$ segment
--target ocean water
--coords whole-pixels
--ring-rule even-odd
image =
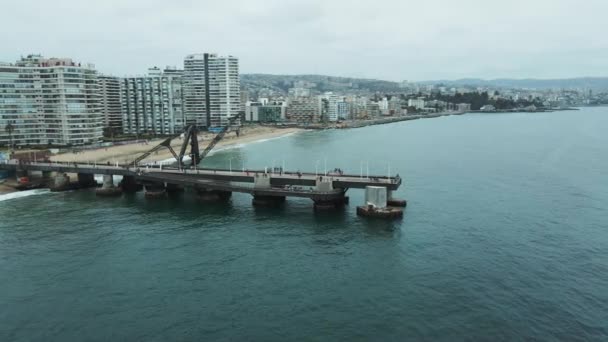
[[[234,194],[228,205],[201,204],[189,192],[164,200],[146,200],[142,193],[113,199],[96,197],[92,191],[57,193],[38,191],[31,196],[2,195],[0,199],[0,341],[159,341],[174,340],[218,341],[448,340],[608,340],[608,108],[589,108],[569,112],[454,116],[338,131],[309,132],[217,152],[202,164],[211,166],[255,169],[273,165],[302,170],[342,169],[357,174],[400,174],[405,183],[396,195],[409,200],[403,221],[370,220],[355,216],[355,206],[363,202],[363,191],[350,189],[351,204],[340,212],[314,214],[310,200],[289,198],[284,208],[254,209],[249,195]]]

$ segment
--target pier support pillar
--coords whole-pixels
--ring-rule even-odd
[[[221,202],[229,200],[232,196],[232,192],[227,191],[213,190],[209,190],[202,188],[195,188],[197,193],[197,197],[200,201],[205,202]]]
[[[265,173],[256,173],[254,177],[254,188],[264,189],[265,188],[270,188],[271,186],[270,179],[271,181],[270,175]]]
[[[403,215],[403,209],[394,207],[388,206],[388,200],[387,195],[388,189],[385,187],[367,186],[365,190],[365,206],[357,206],[357,214],[361,216],[384,218],[401,218]]]
[[[146,182],[145,184],[144,182],[145,197],[148,198],[161,198],[165,197],[167,193],[165,187],[164,183],[160,183]]]
[[[319,176],[318,178],[317,176],[315,190],[320,191],[329,191],[333,190],[333,180],[331,177],[325,176]]]
[[[35,178],[42,178],[43,172],[44,171],[28,170],[27,173],[27,175],[30,179]]]
[[[94,178],[94,174],[89,174],[79,173],[77,174],[78,182],[78,186],[81,188],[97,187],[97,183]]]
[[[51,171],[42,171],[42,178],[45,179],[51,179],[52,175],[53,172]]]
[[[138,191],[142,190],[142,185],[137,183],[137,182],[133,176],[124,176],[120,184],[120,186],[125,193],[134,193]]]
[[[18,169],[16,171],[16,177],[19,178],[26,177],[28,176],[28,172],[26,170]]]
[[[176,184],[166,183],[165,187],[168,194],[169,193],[171,194],[176,193],[180,193],[185,191],[185,189],[180,185]]]
[[[313,199],[314,203],[314,210],[317,211],[329,211],[338,209],[342,208],[347,204],[349,203],[349,197],[347,196],[342,196],[344,197],[334,199],[326,200]]]
[[[391,190],[387,190],[387,206],[394,207],[406,207],[407,205],[407,201],[403,199],[394,198],[393,195],[393,191]]]
[[[122,188],[114,186],[113,177],[112,175],[103,175],[103,182],[102,187],[96,190],[96,194],[99,196],[120,196],[122,193]]]
[[[276,207],[280,206],[284,204],[286,200],[286,196],[268,196],[254,195],[252,202],[253,205],[259,207]]]
[[[71,187],[70,183],[70,179],[68,175],[64,173],[58,173],[55,177],[53,181],[53,183],[50,189],[53,192],[65,191],[70,189]]]

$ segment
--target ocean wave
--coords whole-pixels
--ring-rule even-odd
[[[34,189],[36,190],[31,190],[21,191],[10,193],[0,195],[0,202],[26,197],[37,195],[41,195],[51,193],[49,189]]]
[[[279,136],[267,138],[263,138],[245,143],[241,143],[231,144],[225,146],[217,149],[215,149],[208,154],[210,155],[222,151],[227,150],[246,147],[246,146],[280,139],[294,135],[300,132],[290,132]]]

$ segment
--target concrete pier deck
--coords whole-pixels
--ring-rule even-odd
[[[227,199],[234,192],[253,195],[253,205],[279,205],[288,197],[310,198],[314,203],[315,210],[338,208],[349,202],[346,193],[349,189],[365,189],[369,187],[384,187],[389,195],[400,187],[402,179],[398,177],[353,175],[336,172],[324,174],[305,172],[271,172],[263,170],[187,169],[178,169],[174,167],[148,166],[133,167],[129,166],[46,162],[42,163],[20,163],[16,161],[5,161],[0,164],[0,170],[11,170],[22,173],[33,171],[56,172],[55,182],[64,183],[68,173],[77,174],[80,181],[93,180],[93,175],[104,175],[104,184],[98,193],[103,194],[114,188],[111,176],[118,175],[123,177],[119,190],[114,191],[117,195],[123,191],[128,193],[144,189],[148,198],[164,198],[167,193],[179,188],[191,188],[196,190],[202,198],[208,201]]]

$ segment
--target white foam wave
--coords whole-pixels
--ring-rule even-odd
[[[260,143],[276,140],[291,136],[296,134],[300,132],[291,132],[286,134],[274,137],[268,138],[264,138],[245,143],[239,143],[227,145],[223,147],[213,150],[209,155],[222,151],[227,150],[246,147],[246,146],[255,144]]]
[[[36,190],[31,190],[21,191],[10,193],[0,195],[0,202],[26,197],[37,195],[41,195],[51,193],[49,189],[34,189]]]
[[[243,148],[249,145],[280,139],[294,135],[300,132],[291,132],[280,136],[269,138],[265,138],[245,143],[239,143],[231,144],[221,147],[215,149],[211,151],[208,155],[209,156],[213,155],[218,152],[234,149]],[[156,162],[158,163],[162,163],[165,165],[169,165],[175,163],[175,158],[169,158]],[[190,156],[184,156],[184,161],[186,162],[190,161]]]

